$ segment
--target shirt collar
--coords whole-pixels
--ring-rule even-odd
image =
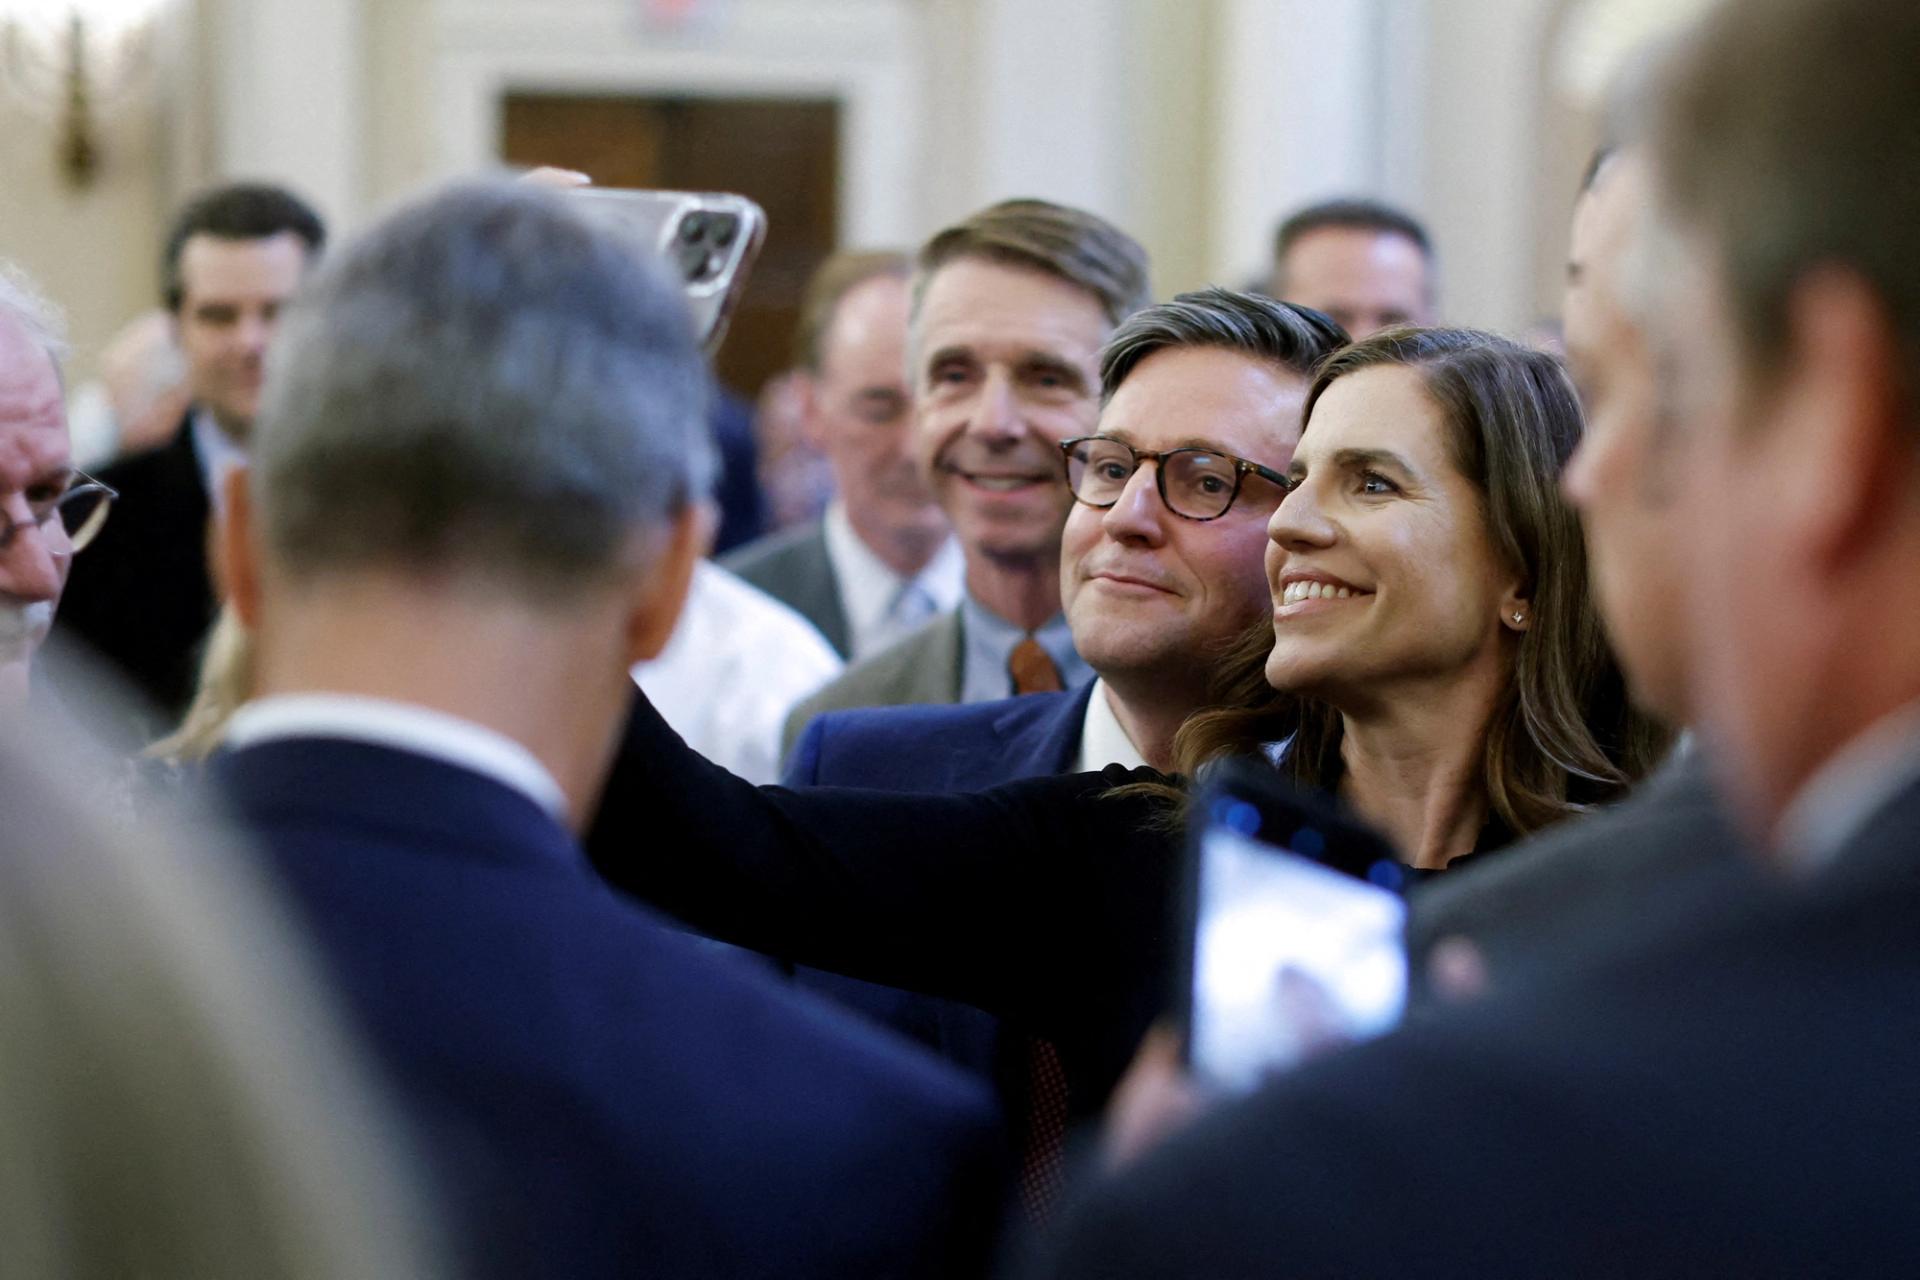
[[[333,738],[382,746],[438,760],[485,776],[525,795],[564,826],[567,820],[567,803],[559,784],[531,751],[511,738],[468,720],[412,704],[365,696],[334,694],[295,694],[266,697],[247,703],[232,715],[223,740],[233,749],[295,738]]]
[[[1014,693],[1008,664],[1013,648],[1029,633],[998,616],[967,594],[960,602],[964,639],[962,703],[998,700]],[[1076,652],[1063,614],[1058,614],[1032,633],[1062,674],[1062,688],[1074,688],[1092,678],[1093,672]]]
[[[189,419],[194,450],[200,467],[201,478],[211,506],[216,512],[223,511],[225,481],[228,474],[247,465],[248,452],[223,431],[206,408],[196,408]]]
[[[917,626],[919,621],[955,607],[963,596],[964,561],[956,540],[949,536],[928,563],[912,578],[903,577],[886,564],[855,532],[842,501],[831,502],[823,518],[823,535],[851,635],[850,651],[859,658]],[[904,596],[915,589],[925,594],[929,607],[907,625],[891,628]]]
[[[1839,749],[1797,792],[1780,819],[1777,842],[1798,869],[1813,873],[1831,863],[1872,818],[1920,776],[1920,702],[1913,702],[1882,717]]]
[[[1129,769],[1145,768],[1146,762],[1112,709],[1109,690],[1102,680],[1095,680],[1083,718],[1079,752],[1074,772],[1098,771],[1110,764],[1119,764]]]

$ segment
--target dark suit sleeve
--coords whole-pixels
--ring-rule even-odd
[[[824,717],[815,717],[810,721],[792,750],[782,778],[782,785],[790,788],[817,785],[824,744]]]
[[[641,696],[586,846],[608,880],[715,936],[788,960],[972,1003],[1062,1041],[1084,1034],[1122,1055],[1160,1005],[1171,952],[1170,916],[1178,874],[1176,848],[1159,799],[1111,795],[1115,785],[1159,776],[1121,771],[1030,779],[976,794],[921,795],[834,788],[755,788],[690,751]]]

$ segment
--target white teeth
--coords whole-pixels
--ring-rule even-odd
[[[1021,488],[1033,483],[1030,477],[1002,477],[974,476],[969,478],[977,485],[990,490],[1006,492]]]
[[[1355,593],[1347,587],[1314,581],[1296,581],[1288,584],[1283,591],[1282,604],[1292,604],[1315,599],[1349,599]]]

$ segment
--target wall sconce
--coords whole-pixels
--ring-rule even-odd
[[[0,0],[0,58],[11,94],[30,112],[55,122],[58,132],[58,155],[62,171],[74,188],[86,188],[97,174],[101,158],[99,119],[135,90],[149,70],[153,21],[167,0]]]

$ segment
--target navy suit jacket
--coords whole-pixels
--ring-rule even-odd
[[[1076,691],[1028,695],[985,703],[870,708],[827,713],[813,718],[797,743],[782,784],[789,786],[833,785],[897,791],[948,792],[983,790],[1016,779],[1068,772],[1078,756],[1083,720],[1094,683],[1090,682]]]
[[[56,617],[56,634],[62,645],[77,640],[132,684],[160,716],[148,729],[173,725],[190,702],[195,687],[201,645],[217,610],[205,556],[210,508],[188,418],[167,445],[117,461],[99,473],[99,478],[121,494],[96,541],[74,560]]]
[[[300,908],[339,989],[387,1066],[452,1191],[459,1231],[487,1271],[558,1276],[816,1276],[953,1274],[979,1265],[999,1168],[986,1101],[957,1075],[697,943],[616,894],[594,875],[575,840],[526,796],[471,771],[401,751],[339,740],[289,739],[241,749],[215,761],[214,777]]]
[[[1041,1274],[1061,1280],[1138,1280],[1206,1275],[1454,1277],[1873,1277],[1920,1274],[1920,1219],[1911,1205],[1920,1154],[1920,785],[1908,785],[1823,868],[1797,868],[1792,876],[1650,881],[1646,909],[1619,914],[1614,932],[1541,979],[1409,1026],[1387,1038],[1311,1062],[1179,1135],[1093,1195],[1066,1224]]]
[[[1072,768],[1078,754],[1083,720],[1093,681],[1076,691],[1027,695],[988,703],[883,707],[825,713],[812,719],[797,744],[783,784],[791,787],[829,785],[909,792],[970,793],[1022,778],[1063,773]],[[813,969],[796,969],[796,983],[933,1049],[949,1060],[990,1081],[1016,1115],[1027,1083],[1024,1041],[1004,1035],[998,1019],[977,1008]]]

